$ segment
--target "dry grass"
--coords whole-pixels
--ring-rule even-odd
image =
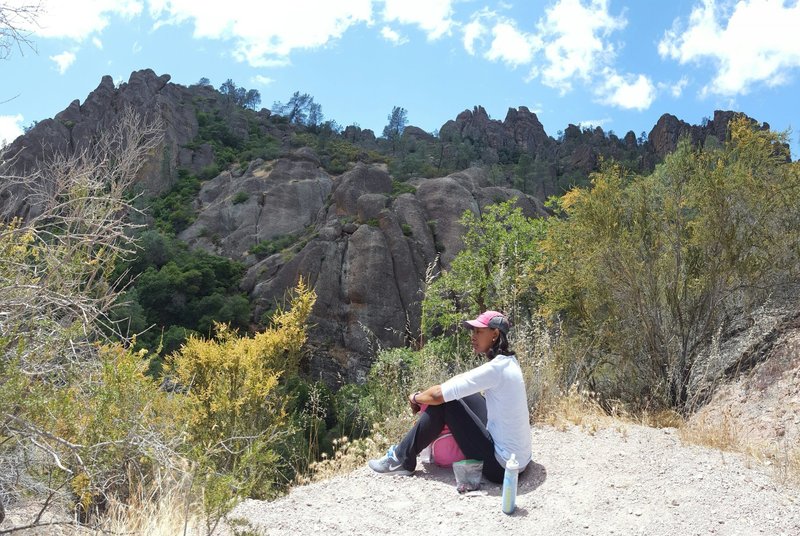
[[[742,435],[735,420],[731,417],[730,412],[723,412],[720,418],[712,419],[702,416],[695,419],[682,428],[679,435],[683,442],[705,446],[727,451],[740,452],[744,450],[744,445],[742,441]]]
[[[77,536],[88,534],[123,534],[131,536],[173,536],[185,534],[195,536],[209,534],[200,502],[186,499],[192,494],[185,482],[165,479],[145,490],[140,488],[126,503],[112,500],[102,517],[93,519],[89,524],[82,525],[68,515],[68,509],[63,505],[52,512],[48,511],[34,528],[13,532],[20,535]],[[18,507],[2,528],[21,527],[32,524],[41,505],[33,503],[24,508]]]
[[[644,411],[637,414],[636,420],[640,425],[656,428],[675,428],[680,430],[685,425],[685,419],[678,413],[673,410],[665,409],[652,411]]]
[[[714,419],[701,415],[680,429],[679,436],[683,442],[746,455],[755,462],[773,469],[776,478],[779,482],[796,485],[800,484],[800,446],[792,444],[784,439],[766,440],[759,440],[751,439],[743,428],[731,415],[729,411],[723,411],[720,417]]]
[[[612,425],[614,419],[606,412],[592,393],[584,390],[579,390],[577,386],[572,386],[569,391],[558,396],[540,400],[538,405],[535,409],[534,420],[554,427],[561,430],[565,430],[572,425],[579,426],[587,430],[592,431]]]
[[[176,480],[165,478],[146,489],[140,488],[126,503],[112,502],[105,516],[98,525],[105,533],[156,536],[195,535],[208,534],[209,530],[202,512],[202,503],[192,492],[190,484],[187,480]]]
[[[381,456],[390,442],[383,434],[376,432],[372,436],[360,439],[350,440],[347,436],[334,440],[334,452],[333,457],[323,453],[321,460],[311,464],[308,473],[298,476],[296,483],[301,485],[329,479],[339,475],[346,474],[366,465],[368,460]]]

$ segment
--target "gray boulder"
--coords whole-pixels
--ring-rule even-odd
[[[360,162],[355,167],[338,178],[333,191],[333,199],[338,215],[353,215],[357,213],[357,203],[360,196],[367,193],[390,194],[392,187],[391,177],[383,167],[366,165]]]
[[[469,210],[477,215],[479,211],[479,205],[469,186],[475,186],[457,177],[450,176],[426,180],[419,185],[416,194],[427,216],[437,250],[444,266],[448,267],[462,246],[462,236],[465,230],[459,221],[465,211]]]
[[[315,155],[305,153],[292,157],[248,167],[245,172],[238,176],[226,171],[203,184],[196,205],[199,217],[178,237],[195,247],[200,247],[213,253],[252,263],[254,259],[247,260],[249,250],[260,243],[288,235],[302,235],[308,228],[316,223],[317,215],[326,203],[333,184],[331,177],[321,169]]]
[[[422,294],[427,271],[445,270],[463,245],[460,219],[466,209],[478,213],[490,204],[514,198],[527,216],[540,216],[546,213],[539,202],[516,191],[487,185],[485,173],[477,167],[445,177],[415,180],[416,193],[405,193],[396,197],[390,195],[391,179],[381,165],[361,165],[338,177],[328,177],[308,160],[279,160],[267,178],[262,178],[262,203],[264,207],[278,205],[293,206],[295,226],[308,225],[307,239],[286,250],[256,262],[247,257],[251,263],[242,285],[255,305],[254,320],[263,320],[283,302],[287,291],[302,278],[314,287],[318,297],[310,321],[311,329],[309,334],[311,375],[335,385],[338,381],[362,381],[378,348],[403,346],[419,336]],[[228,200],[233,192],[243,190],[259,173],[266,174],[265,168],[259,167],[237,178],[225,173],[206,184],[200,196],[204,204],[191,232],[196,233],[196,226],[228,221],[216,207],[217,199]],[[328,200],[302,204],[292,200],[279,187],[265,188],[278,169],[294,178],[294,184],[316,183],[321,192],[323,185],[331,185]],[[241,245],[234,247],[235,230],[218,247],[241,257],[244,253]],[[203,243],[187,231],[183,237],[197,246]],[[241,229],[253,229],[253,224],[242,223]],[[298,189],[290,195],[308,195]]]

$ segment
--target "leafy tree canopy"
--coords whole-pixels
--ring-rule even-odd
[[[221,85],[219,89],[220,93],[228,98],[234,103],[239,106],[255,110],[257,106],[261,103],[260,91],[253,89],[248,90],[243,87],[236,86],[232,79],[229,79]]]
[[[201,251],[190,251],[183,242],[154,231],[145,231],[140,238],[140,249],[136,256],[117,269],[132,283],[116,316],[129,322],[131,329],[141,330],[151,328],[138,336],[138,344],[151,350],[163,345],[162,354],[174,350],[192,333],[211,334],[214,322],[224,322],[238,329],[245,329],[249,326],[250,306],[247,297],[239,291],[238,286],[244,270],[242,265],[226,258],[214,256]]]
[[[515,317],[530,316],[536,301],[536,289],[534,283],[534,271],[541,262],[538,240],[544,236],[546,220],[526,218],[519,207],[514,206],[515,199],[488,207],[482,214],[477,215],[470,211],[464,213],[460,223],[465,227],[464,247],[456,256],[449,271],[445,272],[428,287],[423,304],[423,330],[428,335],[457,326],[463,318],[489,308],[502,310]]]
[[[389,140],[393,140],[401,136],[408,122],[407,115],[407,111],[405,108],[394,106],[391,113],[387,117],[389,123],[384,127],[383,136]]]
[[[286,117],[290,124],[301,125],[312,127],[316,127],[322,124],[323,120],[323,115],[321,107],[318,103],[314,102],[314,98],[308,94],[295,91],[287,103],[275,102],[271,110],[275,113]]]
[[[576,375],[608,396],[632,400],[640,399],[682,410],[690,410],[701,392],[690,390],[704,366],[699,352],[728,321],[762,300],[770,292],[796,275],[800,248],[800,218],[796,208],[800,202],[800,166],[789,161],[783,135],[757,129],[743,117],[730,123],[731,140],[723,146],[698,150],[685,141],[649,176],[630,175],[617,165],[607,165],[592,177],[592,188],[576,188],[561,198],[560,207],[566,218],[554,220],[542,245],[548,263],[538,284],[544,297],[544,314],[561,319],[565,332],[578,343]]]

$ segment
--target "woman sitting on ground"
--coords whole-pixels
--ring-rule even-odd
[[[486,355],[488,361],[482,365],[423,391],[415,392],[409,396],[409,403],[415,413],[419,411],[419,404],[427,404],[427,408],[399,444],[392,446],[383,458],[369,461],[369,467],[378,474],[411,475],[416,467],[417,455],[439,435],[446,424],[466,458],[483,461],[483,475],[490,481],[497,483],[502,482],[506,461],[514,454],[522,472],[531,459],[531,434],[526,391],[520,366],[508,343],[509,321],[503,314],[495,311],[486,311],[473,320],[465,321],[464,326],[470,329],[472,346],[476,353]]]

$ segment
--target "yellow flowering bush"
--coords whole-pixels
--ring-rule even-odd
[[[306,337],[306,322],[316,298],[315,293],[301,280],[296,287],[288,309],[275,315],[271,326],[261,333],[250,336],[240,336],[224,324],[217,324],[216,336],[211,340],[193,336],[168,359],[168,374],[174,381],[184,400],[181,420],[186,423],[193,458],[197,460],[209,481],[220,475],[226,475],[224,488],[234,490],[234,495],[271,496],[286,480],[286,460],[281,458],[281,451],[292,432],[286,408],[291,396],[284,387],[284,380],[297,374]],[[209,482],[209,488],[221,487]]]

